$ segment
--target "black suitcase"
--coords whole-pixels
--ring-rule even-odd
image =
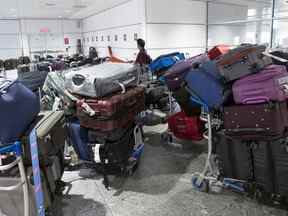
[[[270,141],[261,141],[252,143],[254,169],[255,181],[260,191],[265,192],[271,194],[276,194],[288,198],[288,141],[286,137]]]
[[[225,178],[231,178],[245,181],[249,182],[253,180],[253,171],[252,154],[250,146],[248,142],[237,140],[235,140],[230,137],[226,136],[221,132],[215,134],[213,138],[213,152],[216,156],[216,163],[219,167],[220,175]]]
[[[22,56],[18,58],[18,65],[26,65],[31,63],[30,58],[27,56]]]

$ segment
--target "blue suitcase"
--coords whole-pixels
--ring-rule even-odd
[[[167,70],[179,61],[185,59],[185,57],[183,53],[175,52],[176,53],[171,53],[166,55],[162,55],[155,59],[149,66],[149,68],[151,71],[153,73],[165,70]]]
[[[6,145],[17,140],[19,140],[29,127],[31,123],[35,120],[37,116],[40,111],[40,103],[35,94],[28,89],[17,81],[13,81],[2,78],[0,78],[0,117],[1,121],[0,126],[0,146]]]
[[[210,109],[219,109],[225,101],[230,93],[226,89],[222,80],[217,70],[216,64],[211,61],[204,64],[200,67],[191,71],[186,75],[185,80],[191,96],[195,96],[205,103]]]
[[[93,153],[92,146],[89,145],[88,140],[88,129],[81,127],[79,121],[77,120],[73,121],[70,121],[68,124],[68,133],[70,140],[71,143],[74,148],[74,149],[80,160],[92,162],[93,160]]]

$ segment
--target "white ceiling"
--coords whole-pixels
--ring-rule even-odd
[[[0,14],[0,18],[47,18],[68,18],[79,19],[101,11],[112,7],[128,0],[1,0]]]

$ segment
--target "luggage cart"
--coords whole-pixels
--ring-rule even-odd
[[[0,191],[9,192],[7,191],[12,191],[16,190],[22,186],[23,190],[24,202],[24,216],[30,216],[29,201],[29,195],[27,179],[22,157],[22,153],[21,144],[20,142],[14,142],[16,143],[3,147],[0,148],[0,156],[3,154],[11,154],[11,153],[15,154],[16,158],[14,161],[6,165],[2,165],[2,162],[0,165],[0,171],[6,171],[11,169],[16,166],[18,166],[20,174],[20,182],[16,185],[5,187],[1,187],[0,185]]]
[[[197,190],[203,192],[208,192],[221,193],[223,189],[230,189],[236,192],[244,193],[245,191],[246,182],[244,181],[228,178],[220,178],[220,173],[217,166],[215,162],[215,157],[213,154],[213,130],[218,128],[221,124],[221,121],[213,118],[213,113],[205,103],[191,92],[188,88],[187,90],[192,94],[191,100],[201,105],[202,107],[202,113],[200,119],[206,123],[207,132],[203,136],[208,142],[208,153],[203,171],[201,173],[197,172],[192,174],[192,186]]]

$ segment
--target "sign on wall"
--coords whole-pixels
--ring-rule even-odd
[[[64,43],[65,45],[69,45],[69,38],[64,38]]]

